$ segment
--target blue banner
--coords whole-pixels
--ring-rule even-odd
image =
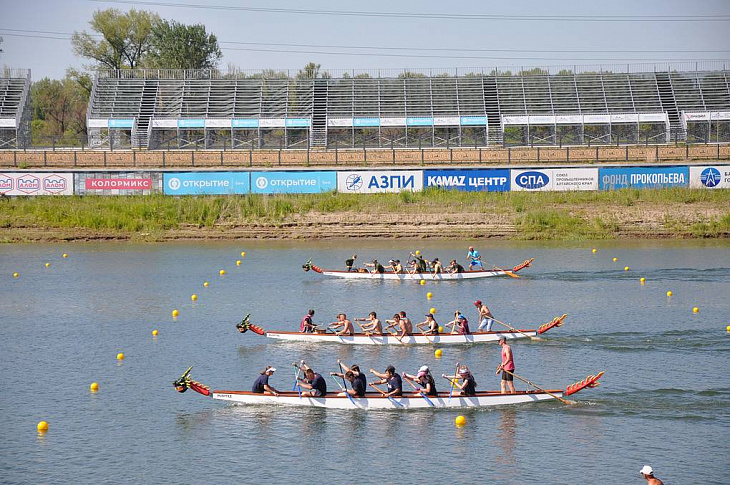
[[[234,128],[259,128],[259,123],[258,119],[233,119],[231,122],[231,126]]]
[[[502,192],[510,190],[510,173],[509,169],[489,169],[485,170],[428,170],[424,171],[424,188],[429,187],[438,187],[463,191],[477,191]]]
[[[183,172],[179,173],[163,173],[163,190],[166,195],[235,194],[248,194],[250,191],[250,176],[249,172]]]
[[[465,126],[472,125],[476,125],[483,126],[487,125],[487,120],[486,116],[461,116],[460,121],[461,125]]]
[[[178,128],[205,128],[205,119],[178,119],[177,124]]]
[[[134,119],[108,119],[108,128],[133,128],[134,124]]]
[[[252,172],[251,176],[252,186],[252,193],[264,194],[285,193],[317,193],[337,190],[337,181],[336,172],[332,171],[303,171],[301,172]]]
[[[286,127],[309,127],[311,123],[309,118],[287,118],[285,122]]]
[[[406,126],[432,126],[434,122],[433,117],[408,117],[406,120]]]
[[[599,168],[599,188],[602,190],[608,190],[624,188],[648,188],[671,187],[685,187],[689,185],[689,168],[685,166],[683,167],[641,167]]]
[[[380,126],[380,118],[353,118],[353,127],[376,127]]]

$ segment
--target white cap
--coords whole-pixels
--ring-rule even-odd
[[[427,372],[429,371],[429,367],[426,365],[424,365],[420,367],[418,371],[419,373],[422,372]]]
[[[645,465],[640,471],[641,474],[646,475],[651,475],[653,474],[653,470],[651,466],[647,465]]]
[[[267,369],[267,372],[275,372],[276,370],[276,368],[272,367],[271,367]]]

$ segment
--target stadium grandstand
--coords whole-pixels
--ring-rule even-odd
[[[0,71],[0,149],[27,147],[30,145],[30,120],[31,116],[30,101],[31,74],[29,70],[4,69]]]
[[[91,147],[256,149],[269,148],[453,147],[596,145],[681,142],[700,143],[730,143],[730,73],[722,60],[693,63],[504,70],[486,69],[373,71],[330,71],[307,77],[306,72],[267,71],[222,73],[218,71],[131,70],[97,72],[86,116]]]

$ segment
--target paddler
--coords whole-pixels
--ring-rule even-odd
[[[465,396],[474,396],[476,393],[476,388],[477,384],[474,377],[471,373],[466,365],[460,367],[456,375],[452,376],[442,375],[442,377],[450,380],[454,386],[460,390],[460,395]],[[462,379],[461,383],[457,383],[457,379]]]
[[[392,319],[386,320],[387,325],[385,328],[386,331],[392,328],[397,327],[400,331],[400,335],[395,335],[398,340],[400,340],[407,335],[412,335],[412,327],[407,326],[404,320],[402,320],[400,313],[394,314]]]
[[[370,334],[374,333],[383,336],[383,330],[381,321],[377,318],[377,314],[374,311],[369,314],[367,318],[355,318],[355,322],[360,321],[370,322],[360,326],[366,334]]]
[[[343,396],[347,393],[355,397],[364,397],[366,392],[367,384],[366,376],[360,372],[359,366],[353,365],[350,367],[344,364],[343,365],[339,359],[337,361],[344,373],[330,372],[330,375],[347,379],[351,384],[352,389],[346,389],[337,395]]]
[[[326,381],[321,374],[315,372],[312,368],[308,366],[302,361],[300,367],[305,373],[304,378],[298,378],[299,386],[309,390],[304,393],[315,397],[322,397],[326,395],[327,391]]]
[[[434,275],[438,274],[443,273],[443,268],[442,264],[437,257],[432,262],[432,271]]]
[[[346,258],[345,264],[348,272],[351,272],[355,261],[357,259],[357,255],[353,255],[351,258],[347,259]]]
[[[469,327],[468,321],[464,315],[460,311],[456,310],[454,315],[455,315],[454,320],[446,324],[446,326],[451,326],[452,330],[451,333],[456,333],[462,335],[470,335],[471,333]]]
[[[300,323],[300,333],[314,333],[316,325],[313,322],[312,318],[315,313],[314,309],[309,309],[307,313],[302,319]]]
[[[501,337],[498,342],[502,348],[501,354],[502,358],[502,362],[497,369],[496,374],[502,372],[501,383],[501,394],[507,394],[507,388],[509,388],[509,393],[512,394],[516,393],[513,380],[514,380],[513,375],[515,368],[513,355],[511,347],[507,344],[507,340],[505,337]]]
[[[394,273],[399,274],[403,273],[404,271],[403,266],[400,261],[401,260],[396,259],[395,261],[394,259],[394,264],[392,265],[393,271]]]
[[[425,260],[421,255],[417,255],[411,252],[410,255],[414,260],[415,264],[414,270],[418,273],[427,273],[428,271],[427,264]]]
[[[279,392],[273,387],[269,385],[269,377],[277,370],[271,366],[267,366],[264,370],[260,372],[260,376],[256,379],[252,387],[252,392],[259,394],[271,394],[275,396],[279,396]]]
[[[424,394],[428,396],[439,397],[436,388],[435,381],[429,370],[428,366],[424,365],[419,368],[417,375],[410,375],[404,372],[403,373],[403,378],[413,381],[420,385],[422,388],[417,390],[412,394],[417,395]]]
[[[389,397],[402,395],[402,379],[396,372],[394,366],[389,365],[383,374],[372,369],[368,371],[373,374],[381,380],[370,383],[372,387],[383,384],[387,384],[387,391],[383,391],[376,387],[374,388],[377,390],[384,396]]]
[[[413,326],[412,322],[407,316],[406,312],[405,311],[401,311],[399,312],[401,323],[402,321],[403,326],[405,329],[405,335],[410,336],[413,334]]]
[[[648,485],[663,485],[662,481],[654,476],[652,467],[646,464],[640,471],[640,473],[644,479],[646,479]]]
[[[469,270],[471,271],[476,269],[483,270],[482,262],[480,253],[473,246],[469,246],[467,258],[470,262],[469,266]]]
[[[372,269],[371,273],[377,273],[382,274],[386,271],[383,265],[376,260],[378,259],[373,259],[371,263],[365,263],[366,268],[367,267],[371,267]]]
[[[486,304],[483,304],[481,300],[476,300],[474,304],[478,311],[479,315],[479,322],[478,331],[482,331],[482,329],[487,332],[491,331],[494,322],[493,318],[494,318]]]
[[[337,321],[330,324],[329,327],[333,329],[336,335],[354,335],[354,328],[352,322],[347,318],[345,313],[341,313],[337,315]]]
[[[462,265],[458,264],[456,260],[454,259],[455,260],[451,260],[449,265],[446,269],[446,271],[453,274],[454,273],[462,273],[464,272],[464,268]]]
[[[425,335],[439,335],[438,324],[432,314],[429,313],[425,315],[426,320],[422,322],[417,324],[416,327]]]

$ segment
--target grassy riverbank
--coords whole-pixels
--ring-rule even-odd
[[[438,190],[415,193],[360,195],[336,194],[173,197],[161,196],[102,197],[98,196],[14,198],[0,202],[0,240],[5,242],[44,240],[134,239],[141,240],[267,238],[401,237],[412,238],[462,238],[495,237],[517,239],[585,240],[630,237],[730,237],[730,190],[673,189],[623,190],[608,192],[544,192],[472,193]]]

